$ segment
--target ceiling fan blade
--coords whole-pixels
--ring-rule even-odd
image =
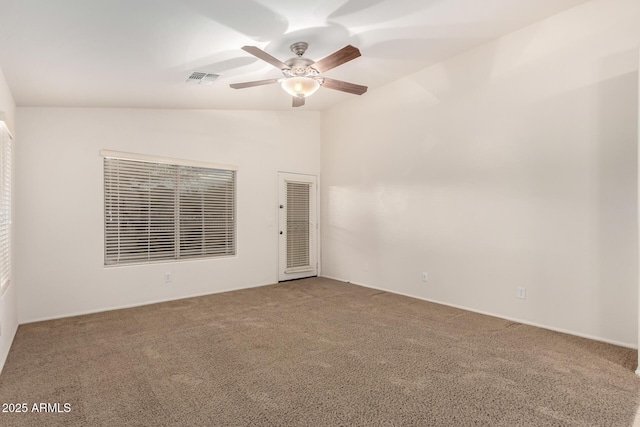
[[[268,79],[266,80],[262,80],[249,82],[239,83],[230,84],[230,87],[235,89],[239,89],[251,87],[277,83],[279,79]]]
[[[292,107],[300,107],[304,105],[305,105],[305,98],[303,97],[293,96]]]
[[[291,68],[276,58],[259,48],[254,46],[243,46],[242,49],[260,59],[282,70],[287,69]]]
[[[368,87],[338,80],[322,77],[322,86],[328,88],[345,92],[358,95],[362,95],[367,91]]]
[[[347,45],[341,49],[318,61],[311,66],[319,72],[319,73],[323,73],[358,57],[361,56],[359,49],[351,45]]]

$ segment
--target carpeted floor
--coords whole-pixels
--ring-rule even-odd
[[[637,408],[640,380],[634,373],[637,351],[622,348],[327,279],[315,278],[275,285],[123,310],[24,325],[19,329],[0,380],[0,403],[27,403],[28,413],[0,413],[1,426],[382,426],[563,426],[631,426]],[[33,404],[48,403],[60,413],[32,412]]]

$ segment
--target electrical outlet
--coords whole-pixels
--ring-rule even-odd
[[[517,298],[522,299],[526,299],[526,288],[522,287],[518,287],[517,290],[517,295],[516,293]]]
[[[427,272],[423,272],[422,275],[422,281],[427,282],[428,280],[428,274]]]
[[[364,271],[368,271],[369,269],[369,265],[368,263],[364,263],[363,265],[363,269]]]
[[[165,273],[165,282],[168,283],[172,281],[172,277],[171,273]]]

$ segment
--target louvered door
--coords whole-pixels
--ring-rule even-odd
[[[279,173],[279,280],[282,281],[314,276],[318,275],[317,260],[317,236],[318,232],[316,219],[317,215],[316,208],[316,177],[308,175]]]

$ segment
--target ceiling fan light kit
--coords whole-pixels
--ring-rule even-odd
[[[318,90],[322,85],[328,88],[353,94],[361,95],[367,91],[367,87],[337,80],[324,78],[319,74],[334,68],[360,56],[360,51],[355,47],[348,45],[319,61],[315,62],[303,56],[309,46],[306,42],[298,42],[291,45],[290,49],[297,56],[281,63],[281,61],[255,46],[244,46],[242,49],[260,59],[280,69],[284,76],[283,78],[231,84],[231,88],[238,89],[263,85],[279,82],[284,90],[293,97],[292,106],[297,107],[304,105],[306,97],[310,96]]]
[[[306,77],[291,77],[282,79],[281,86],[286,92],[293,96],[303,97],[307,97],[312,95],[320,88],[320,84],[318,80],[312,78]]]

